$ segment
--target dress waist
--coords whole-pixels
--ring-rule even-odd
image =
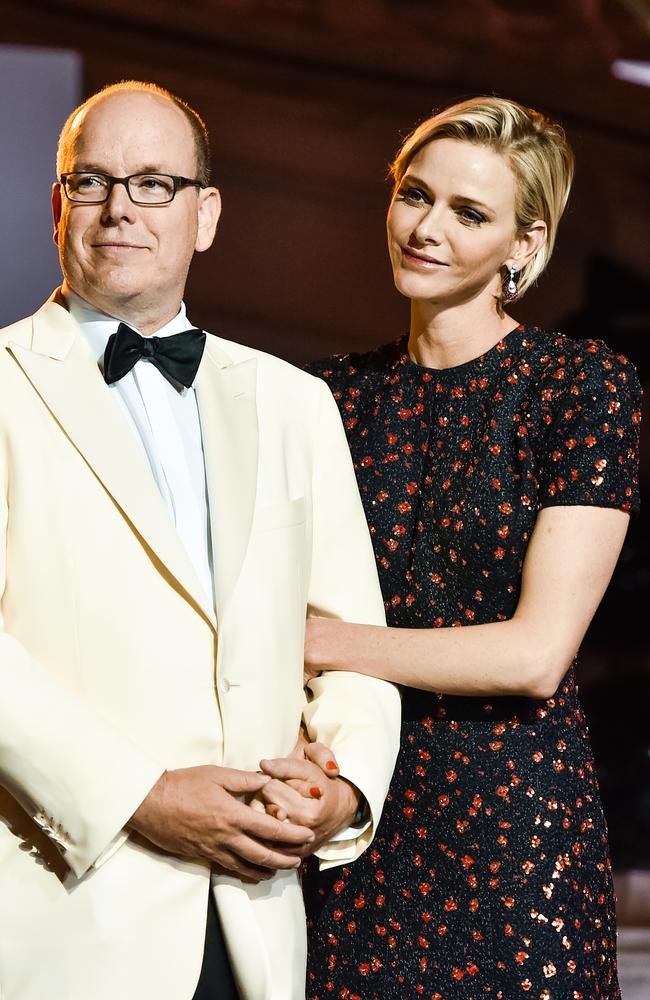
[[[402,703],[402,718],[406,721],[416,721],[431,720],[435,722],[472,721],[488,723],[493,722],[519,722],[525,725],[532,725],[539,721],[541,712],[548,711],[548,703],[544,700],[539,700],[521,696],[481,697],[439,695],[407,687],[403,692]]]

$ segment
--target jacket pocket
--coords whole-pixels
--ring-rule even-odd
[[[259,531],[266,531],[279,528],[295,526],[305,522],[307,510],[306,498],[302,496],[286,502],[274,504],[256,509],[254,517],[254,528]]]

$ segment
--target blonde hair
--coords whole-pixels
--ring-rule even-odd
[[[405,140],[389,170],[397,189],[412,160],[424,146],[437,139],[450,138],[485,146],[503,155],[515,175],[515,219],[518,234],[524,234],[536,220],[543,220],[547,227],[547,238],[543,245],[519,273],[516,294],[508,298],[519,298],[537,280],[548,264],[554,247],[558,225],[568,200],[574,171],[574,156],[562,127],[541,113],[506,99],[486,96],[472,98],[444,109],[420,124]]]
[[[183,113],[191,128],[195,144],[196,178],[204,188],[210,184],[210,146],[207,128],[199,114],[185,101],[159,85],[150,82],[131,80],[127,80],[106,86],[91,96],[71,112],[64,125],[59,137],[56,162],[57,178],[61,175],[68,152],[73,126],[78,115],[102,100],[114,94],[125,92],[141,92],[155,94],[170,101]]]

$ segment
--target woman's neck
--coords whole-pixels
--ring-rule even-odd
[[[411,321],[409,341],[409,355],[418,364],[436,369],[444,369],[461,365],[485,353],[517,326],[516,320],[505,314],[500,315],[496,309],[487,309],[483,301],[470,302],[454,307],[437,308],[430,303],[419,300],[411,300]]]

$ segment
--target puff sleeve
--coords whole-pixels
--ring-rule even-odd
[[[543,429],[538,448],[538,507],[562,505],[590,505],[615,508],[634,513],[639,507],[638,463],[641,410],[641,388],[634,366],[624,356],[615,354],[601,341],[575,341],[549,364],[541,383],[541,425]]]

